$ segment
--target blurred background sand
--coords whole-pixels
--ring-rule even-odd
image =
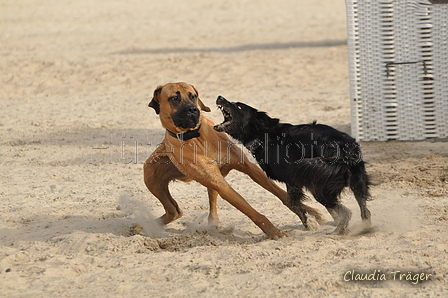
[[[318,231],[305,231],[299,220],[275,198],[242,174],[231,173],[227,180],[253,206],[292,237],[270,242],[251,221],[223,200],[219,200],[220,230],[211,232],[206,226],[208,210],[207,190],[196,183],[171,183],[171,191],[184,211],[185,216],[162,230],[151,225],[151,220],[163,213],[163,208],[143,185],[142,163],[163,137],[164,132],[154,111],[147,106],[156,87],[167,82],[186,81],[197,88],[203,102],[213,109],[207,116],[219,123],[222,119],[220,112],[214,109],[216,96],[221,95],[233,101],[243,101],[287,122],[297,124],[316,120],[350,133],[349,90],[344,1],[254,1],[182,1],[176,0],[154,1],[15,1],[0,1],[0,208],[0,293],[6,297],[93,297],[149,296],[158,297],[280,297],[313,296],[354,297],[379,295],[390,297],[433,296],[446,293],[448,268],[446,264],[448,205],[447,201],[448,151],[446,143],[414,142],[361,143],[364,157],[377,184],[373,189],[374,200],[369,203],[376,229],[372,234],[342,237],[325,235],[333,229],[332,222],[322,224]],[[345,282],[342,275],[349,270],[365,272],[382,271],[425,272],[433,274],[432,281],[418,284],[390,280],[382,282]],[[357,205],[351,194],[346,192],[341,200],[354,211],[351,228],[355,231],[360,219]],[[146,234],[156,233],[161,238],[151,238],[129,228],[137,222],[147,229]],[[326,212],[315,202],[308,203]]]

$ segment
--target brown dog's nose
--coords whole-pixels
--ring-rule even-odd
[[[192,105],[193,106],[189,106],[187,109],[187,113],[191,115],[194,115],[198,113],[198,110],[196,106]]]

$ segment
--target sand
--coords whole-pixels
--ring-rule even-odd
[[[356,235],[360,222],[359,210],[351,192],[344,193],[342,200],[353,212],[350,236],[326,235],[335,228],[326,210],[314,201],[307,202],[322,211],[328,220],[315,231],[306,231],[299,220],[275,197],[238,172],[232,172],[226,180],[254,207],[291,236],[277,241],[269,240],[247,217],[219,198],[220,227],[217,231],[207,228],[208,201],[206,189],[197,183],[172,182],[171,190],[184,212],[184,216],[163,229],[155,225],[153,219],[163,214],[161,204],[149,193],[143,182],[142,163],[163,138],[164,132],[154,111],[146,106],[156,86],[169,82],[184,81],[196,86],[203,102],[213,109],[207,116],[219,123],[223,118],[213,103],[219,94],[233,101],[243,101],[287,122],[298,124],[316,120],[350,133],[349,88],[344,1],[255,1],[182,1],[176,0],[154,1],[135,0],[127,1],[46,1],[2,0],[0,6],[0,293],[2,297],[379,297],[429,297],[447,295],[448,145],[442,142],[409,142],[361,143],[365,159],[377,185],[372,188],[373,201],[369,202],[374,228],[372,233]],[[144,229],[131,229],[138,222]]]

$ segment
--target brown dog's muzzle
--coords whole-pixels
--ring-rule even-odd
[[[179,110],[170,116],[171,117],[175,126],[180,128],[187,129],[196,128],[199,122],[200,116],[200,112],[198,108],[193,104],[188,104],[184,106]]]

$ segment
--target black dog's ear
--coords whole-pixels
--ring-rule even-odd
[[[164,86],[158,86],[154,91],[153,97],[151,101],[148,105],[148,106],[153,108],[155,110],[156,114],[159,114],[160,112],[160,106],[158,97],[160,94],[163,87]]]
[[[212,110],[209,107],[205,106],[205,105],[199,98],[199,94],[195,87],[192,85],[190,85],[194,90],[196,93],[199,106],[203,111],[209,112]]]
[[[270,129],[279,123],[279,119],[270,117],[264,112],[257,111],[255,118],[257,126],[262,128],[264,130],[268,130]]]

